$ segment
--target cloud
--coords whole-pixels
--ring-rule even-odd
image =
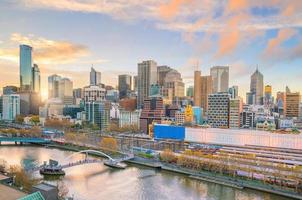
[[[33,47],[33,53],[34,61],[39,64],[64,64],[71,63],[81,57],[87,56],[89,53],[88,49],[86,46],[65,41],[57,41],[51,40],[41,37],[37,37],[33,35],[24,36],[18,33],[13,33],[10,37],[9,44],[10,42],[10,47],[6,48],[0,48],[0,59],[3,59],[18,62],[19,58],[19,48],[14,48],[20,44],[27,44]]]
[[[166,19],[170,19],[176,16],[180,10],[180,7],[192,1],[190,0],[169,0],[171,1],[166,4],[164,4],[160,5],[159,10],[160,15],[164,18]]]

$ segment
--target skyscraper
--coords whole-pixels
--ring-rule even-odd
[[[235,97],[237,98],[232,98],[230,99],[229,114],[229,128],[240,128],[240,120],[241,116],[240,115],[242,112],[242,99],[239,97]]]
[[[138,95],[137,108],[141,109],[144,101],[144,100],[148,98],[149,97],[150,89],[151,85],[157,83],[157,64],[155,61],[151,60],[147,60],[140,63],[138,63]]]
[[[97,85],[101,84],[101,72],[97,72],[92,66],[90,73],[90,85]]]
[[[66,78],[62,78],[59,82],[59,97],[65,105],[69,105],[73,104],[73,83],[70,79]]]
[[[20,45],[20,57],[19,55],[20,63],[20,90],[23,91],[32,91],[33,87],[32,68],[32,47],[27,45]]]
[[[258,67],[251,77],[250,90],[250,92],[254,94],[255,96],[255,102],[252,104],[258,105],[262,105],[263,103],[263,89],[264,91],[263,75],[258,71]]]
[[[193,100],[194,102],[194,106],[202,107],[201,106],[201,71],[195,71],[194,74],[194,96]]]
[[[48,96],[49,100],[51,98],[59,98],[59,82],[62,78],[62,77],[56,74],[49,76],[48,79]]]
[[[216,93],[214,94],[210,94],[208,97],[208,122],[211,127],[216,128],[228,128],[229,126],[229,109],[230,95],[227,93]]]
[[[3,108],[2,119],[5,120],[11,121],[15,120],[16,116],[20,114],[20,96],[17,94],[11,94],[9,95],[3,95],[2,104],[3,102]]]
[[[203,111],[206,112],[208,108],[208,95],[211,94],[212,94],[213,86],[212,88],[213,83],[212,76],[201,76],[201,72],[199,71],[195,71],[194,74],[194,106],[197,106],[203,108]]]
[[[172,70],[174,70],[170,67],[166,66],[158,66],[157,69],[158,83],[160,86],[164,86],[165,80],[167,73],[171,71]]]
[[[229,88],[228,91],[228,92],[231,96],[231,98],[235,98],[238,97],[238,89],[239,91],[238,86],[233,86]]]
[[[171,88],[172,90],[172,96],[175,97],[184,97],[185,87],[185,85],[181,77],[181,75],[177,70],[173,69],[170,70],[170,71],[166,73],[164,80],[164,88]]]
[[[299,117],[299,108],[301,99],[300,94],[299,92],[286,92],[285,96],[286,102],[286,106],[284,111],[285,113],[285,117],[292,118],[294,117],[297,118]]]
[[[229,87],[229,67],[227,66],[215,66],[211,68],[210,73],[212,77],[213,81],[213,93],[223,92],[227,92]]]
[[[40,72],[39,68],[37,64],[34,64],[34,67],[32,69],[33,85],[33,91],[37,93],[40,93],[40,83],[41,85],[40,81],[41,83],[40,76]]]
[[[120,99],[122,99],[128,96],[129,92],[131,91],[132,81],[132,76],[124,74],[123,75],[119,75],[118,78],[118,83],[119,95]]]

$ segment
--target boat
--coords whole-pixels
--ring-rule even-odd
[[[126,165],[125,164],[117,163],[111,160],[106,160],[105,162],[104,160],[104,165],[110,167],[118,169],[125,169],[126,167]]]
[[[60,167],[56,166],[52,166],[48,165],[49,166],[45,166],[41,169],[40,170],[40,174],[43,175],[50,175],[59,176],[63,176],[65,175],[65,171],[62,171],[64,170]]]

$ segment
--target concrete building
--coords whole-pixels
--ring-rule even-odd
[[[195,71],[194,76],[194,96],[193,100],[194,102],[194,106],[197,106],[203,108],[203,112],[207,112],[208,108],[208,96],[213,93],[213,85],[212,77],[210,76],[201,76],[201,72],[199,71]]]
[[[177,71],[173,69],[166,73],[166,75],[164,81],[164,88],[171,88],[172,90],[172,94],[173,98],[176,97],[184,97],[185,85],[181,77],[181,74]]]
[[[230,97],[234,99],[238,97],[239,90],[238,86],[233,86],[228,89],[228,93],[230,94]]]
[[[144,106],[141,113],[140,120],[140,128],[145,134],[149,134],[149,125],[153,123],[160,123],[162,118],[165,117],[165,111],[163,103],[163,99],[160,97],[154,97],[146,99],[145,99],[143,103]]]
[[[176,111],[175,116],[175,123],[178,125],[183,125],[185,122],[185,113],[181,111]]]
[[[144,61],[140,63],[138,63],[138,90],[137,107],[138,109],[142,108],[144,100],[148,98],[149,97],[150,89],[151,85],[157,83],[157,64],[156,62],[152,60],[147,60],[149,61]]]
[[[11,121],[15,120],[16,116],[19,115],[20,115],[20,95],[18,94],[12,94],[8,95],[3,95],[2,98],[3,111],[2,115],[2,119],[5,120]]]
[[[60,84],[59,83],[62,78],[62,77],[56,74],[49,76],[48,79],[48,99],[55,98],[59,98],[59,88]]]
[[[299,108],[301,100],[300,93],[298,92],[294,93],[290,92],[287,92],[286,95],[286,100],[285,113],[285,117],[290,118],[298,118],[299,116]]]
[[[285,112],[286,104],[286,93],[284,92],[277,92],[276,99],[276,112],[277,112],[281,115],[279,116],[284,116]]]
[[[118,78],[118,86],[120,100],[121,99],[128,97],[130,92],[131,92],[132,84],[132,76],[130,75],[122,74],[124,75],[119,75]]]
[[[33,89],[32,67],[32,47],[27,45],[20,45],[20,53],[19,57],[20,61],[20,91],[32,91]]]
[[[18,87],[14,86],[6,86],[4,87],[3,88],[3,95],[7,95],[14,94],[18,93],[19,89]]]
[[[192,98],[193,98],[194,94],[194,87],[193,86],[189,86],[186,90],[186,96]]]
[[[134,111],[136,108],[137,102],[136,98],[129,98],[125,99],[121,99],[119,102],[120,107],[124,110],[129,111]]]
[[[174,70],[171,67],[167,66],[158,66],[157,69],[157,78],[158,76],[157,84],[161,86],[164,86],[165,80],[167,73],[171,71],[172,70]]]
[[[241,118],[240,114],[242,111],[242,99],[238,97],[236,98],[232,98],[230,99],[229,114],[229,128],[240,128],[240,118]]]
[[[136,93],[138,90],[138,76],[133,76],[133,89]]]
[[[120,128],[130,126],[137,126],[139,129],[140,116],[141,112],[139,110],[133,111],[120,110],[119,125]]]
[[[64,105],[61,99],[57,98],[52,98],[54,99],[48,99],[48,100],[45,106],[47,109],[47,117],[49,118],[58,117],[56,116],[61,116],[63,115],[63,111]],[[43,114],[45,114],[44,112],[43,110]],[[39,112],[40,114],[42,113],[40,112]]]
[[[230,95],[227,93],[217,93],[213,94],[210,94],[208,97],[208,124],[212,126],[210,127],[217,128],[228,128],[229,126],[229,111]]]
[[[85,102],[85,110],[87,114],[87,121],[88,121],[92,124],[93,124],[97,125],[100,129],[100,130],[104,130],[107,128],[108,128],[110,121],[110,103],[108,102],[103,101],[101,102]]]
[[[113,90],[107,90],[106,93],[106,100],[112,102],[116,103],[117,102],[119,101],[119,91],[115,89],[111,89]]]
[[[100,101],[104,101],[105,99],[106,94],[106,90],[105,89],[98,86],[92,85],[90,86],[84,87],[84,101],[87,102]]]
[[[227,66],[215,66],[210,69],[210,75],[212,76],[213,82],[213,93],[224,92],[228,92],[229,84],[229,67]]]
[[[90,73],[90,85],[100,85],[101,83],[101,72],[97,72],[92,66]]]
[[[40,69],[39,68],[37,64],[34,64],[33,68],[32,68],[33,88],[33,92],[40,93],[41,87]]]
[[[59,97],[62,101],[64,105],[72,105],[73,103],[73,83],[70,79],[66,78],[62,78],[59,82]]]
[[[263,89],[264,91],[263,75],[258,71],[258,67],[257,69],[253,74],[251,77],[250,90],[251,93],[255,95],[255,102],[254,100],[253,104],[258,105],[263,105]]]

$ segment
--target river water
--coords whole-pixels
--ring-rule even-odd
[[[74,199],[85,200],[163,200],[167,199],[174,200],[235,200],[283,200],[288,199],[269,194],[247,189],[239,190],[228,187],[210,183],[193,180],[181,175],[173,173],[158,171],[148,168],[138,166],[130,165],[124,170],[118,170],[109,168],[100,163],[88,164],[65,169],[66,174],[63,180],[69,191],[69,195],[74,197]],[[75,152],[40,147],[26,146],[0,146],[0,159],[6,160],[9,165],[22,165],[22,163],[29,163],[26,161],[34,161],[40,164],[50,159],[58,160],[60,164],[62,164],[81,159],[84,155],[77,155],[67,160],[65,159]],[[49,181],[53,184],[56,184],[56,181]],[[37,172],[36,176],[40,176]]]

